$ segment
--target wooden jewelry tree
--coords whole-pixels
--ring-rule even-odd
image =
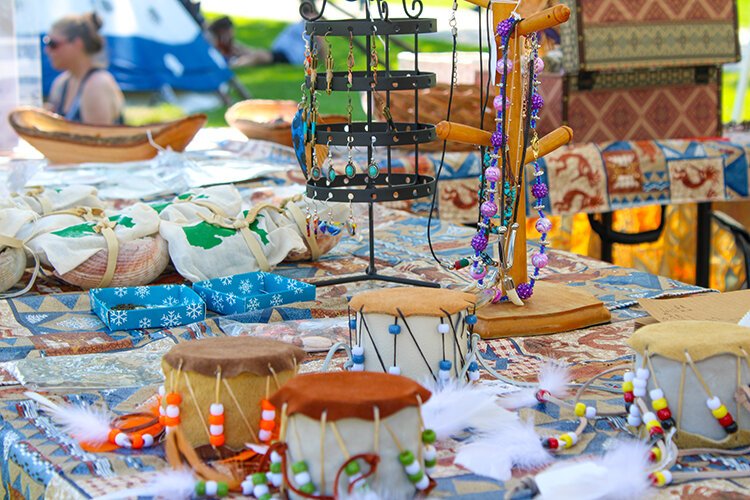
[[[485,338],[523,335],[546,334],[576,329],[609,321],[610,313],[599,300],[589,294],[564,285],[537,281],[534,288],[534,295],[520,307],[507,303],[491,303],[478,309],[476,314],[478,321],[474,330]],[[519,21],[514,27],[515,31],[508,39],[507,60],[513,64],[508,66],[507,81],[508,112],[503,117],[507,134],[507,166],[518,176],[523,174],[524,163],[530,163],[537,157],[541,157],[570,142],[573,132],[568,126],[560,127],[539,140],[534,151],[529,145],[527,153],[523,155],[524,127],[521,120],[506,118],[523,107],[524,101],[521,71],[522,63],[521,59],[524,37],[528,35],[566,22],[570,15],[569,7],[558,5]],[[526,283],[528,279],[526,241],[526,190],[523,181],[516,195],[520,198],[516,206],[520,207],[515,220],[518,226],[516,231],[500,234],[498,238],[506,238],[501,248],[513,248],[513,265],[508,271],[513,283]],[[435,126],[439,139],[487,147],[491,146],[492,133],[465,125],[444,121]],[[466,0],[477,6],[492,10],[493,26],[511,17],[520,2],[504,0]],[[497,61],[504,57],[498,43]],[[501,76],[499,72],[495,75],[498,80]]]

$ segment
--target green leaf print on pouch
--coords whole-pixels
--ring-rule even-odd
[[[96,234],[94,228],[97,224],[94,222],[88,222],[68,227],[51,233],[54,235],[66,238],[80,238]],[[121,215],[109,216],[109,220],[125,227],[130,228],[134,227],[135,223],[131,217]]]
[[[233,229],[225,228],[204,222],[201,222],[192,226],[186,226],[182,227],[188,242],[191,246],[197,247],[209,250],[221,244],[223,239],[234,235],[237,232]]]

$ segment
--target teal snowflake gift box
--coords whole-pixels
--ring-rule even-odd
[[[106,288],[90,289],[89,294],[91,308],[110,330],[125,330],[149,328],[169,328],[205,320],[206,304],[191,288],[181,285],[158,285],[151,286]]]
[[[295,302],[301,302],[315,300],[316,296],[316,286],[276,274],[263,272],[252,272],[193,283],[193,288],[205,301],[210,310],[223,314],[235,314],[274,307]]]

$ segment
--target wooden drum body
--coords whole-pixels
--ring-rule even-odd
[[[233,450],[245,449],[246,443],[258,443],[262,416],[261,401],[295,375],[298,363],[304,358],[304,351],[292,345],[271,340],[249,337],[213,337],[176,344],[163,358],[162,366],[165,377],[165,394],[179,393],[179,424],[183,433],[194,449],[211,444],[210,416],[212,405],[219,403],[223,409],[223,429],[224,443],[214,448],[225,446]],[[162,408],[166,410],[168,405],[167,397],[162,397]]]
[[[360,454],[377,455],[379,459],[376,472],[356,485],[366,487],[379,494],[381,498],[412,498],[418,490],[407,474],[398,456],[405,450],[411,451],[422,472],[426,471],[423,457],[422,428],[419,405],[430,397],[430,392],[408,378],[386,374],[366,372],[335,372],[299,376],[289,382],[270,399],[282,414],[281,435],[287,446],[287,478],[294,478],[293,465],[304,461],[316,490],[321,497],[333,497],[336,475],[341,474],[337,491],[339,497],[346,497],[349,480],[344,468],[348,461]],[[362,460],[357,460],[363,475],[370,469]],[[425,474],[424,481],[430,480]]]
[[[638,370],[649,370],[645,400],[650,410],[656,414],[660,404],[653,403],[663,394],[677,429],[675,441],[679,448],[731,448],[750,445],[750,410],[741,401],[747,398],[750,373],[748,366],[750,347],[750,329],[729,323],[698,321],[672,321],[647,326],[635,332],[629,342],[636,354],[634,375],[638,378]]]
[[[352,298],[350,305],[352,311],[356,313],[356,334],[352,351],[353,371],[379,371],[408,377],[419,381],[430,379],[436,380],[454,379],[466,373],[466,365],[469,354],[470,334],[467,327],[467,318],[473,317],[475,299],[472,294],[452,290],[411,287],[385,289],[362,293]]]

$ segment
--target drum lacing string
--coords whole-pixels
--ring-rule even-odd
[[[324,410],[321,415],[320,445],[320,490],[321,494],[325,495],[325,438],[326,428],[327,414],[327,410]]]
[[[397,337],[400,335],[392,335],[394,340],[393,351],[393,366],[397,366]],[[398,325],[398,317],[394,317],[394,325]]]
[[[738,355],[736,358],[736,387],[739,388],[741,387],[741,360]],[[735,420],[739,428],[741,428],[740,422],[741,414],[740,410],[741,406],[739,398],[735,397],[736,409],[735,416]]]
[[[442,335],[440,335],[442,346],[442,360],[446,360],[445,353],[445,335],[440,334]],[[444,319],[442,316],[440,319],[440,323],[441,325],[444,324]]]
[[[221,376],[221,366],[217,366],[216,376],[215,391],[215,401],[217,404],[220,403],[220,384],[222,379]]]
[[[460,345],[458,338],[458,325],[460,325],[462,318],[462,313],[459,311],[457,319],[455,325],[451,319],[451,316],[446,310],[441,308],[440,310],[445,314],[450,325],[453,333],[454,343],[453,348],[454,360],[459,359],[459,356],[456,355],[456,349],[458,349],[458,353],[460,356],[462,367],[464,366],[464,356],[462,351]],[[459,375],[457,363],[454,363],[454,369],[457,378]]]
[[[202,413],[187,373],[183,373],[185,381],[187,387],[191,397],[196,412],[203,427],[207,437],[210,440],[211,435],[207,424]],[[219,454],[221,458],[221,455],[217,447],[212,446]]]
[[[423,402],[421,396],[417,393],[416,397],[418,404],[418,424],[419,422],[418,431],[417,442],[420,443],[422,442],[422,433],[425,429],[424,421],[422,415],[422,406]],[[419,464],[423,464],[423,446],[419,445],[418,448],[417,459]]]
[[[415,337],[404,315],[401,310],[398,308],[396,309],[403,321],[406,327],[408,332],[414,343],[418,351],[434,380],[437,381],[437,379],[427,359]]]
[[[335,422],[331,421],[329,424],[339,447],[343,455],[344,455],[345,461],[349,461],[351,456],[347,449],[344,441],[341,435]]]
[[[348,326],[349,326],[348,330],[349,340],[349,346],[351,349],[352,345],[352,328],[350,327],[351,323],[351,307],[347,305],[347,318],[349,322]],[[355,325],[356,327],[356,322]]]
[[[281,385],[278,378],[276,373],[270,363],[268,365],[268,369],[270,373],[274,380],[277,390],[281,389]]]
[[[256,445],[260,443],[260,442],[256,432],[250,423],[241,406],[233,390],[230,385],[226,379],[222,379],[223,384],[229,395],[236,407],[243,421],[251,435]]]
[[[362,315],[363,307],[359,310],[361,320],[361,324],[365,329],[369,337],[382,368],[385,373],[387,370],[385,366],[384,362],[370,331],[363,314]],[[362,345],[361,333],[359,336],[359,345]]]
[[[374,446],[374,453],[379,455],[379,450],[380,428],[380,411],[378,406],[373,406],[373,412],[374,430],[373,434]]]
[[[679,389],[678,407],[676,427],[678,431],[681,429],[681,419],[683,407],[684,397],[684,393],[686,377],[686,373],[687,363],[683,360],[681,368],[681,376],[680,380]]]
[[[265,393],[265,399],[268,399],[270,394],[270,375],[268,376],[266,376]]]
[[[405,450],[397,436],[386,422],[382,422],[382,424],[386,429],[391,436],[394,442],[400,453],[404,452]]]
[[[686,349],[684,352],[686,361],[687,361],[696,376],[696,377],[706,393],[709,399],[714,397],[712,392],[702,375],[695,365],[688,351]]]

